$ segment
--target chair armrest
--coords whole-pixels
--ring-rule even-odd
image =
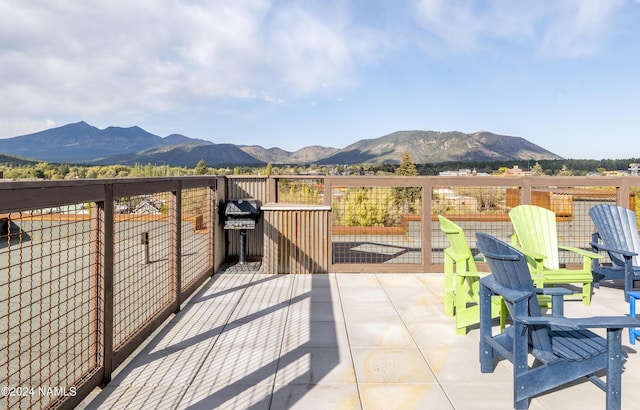
[[[622,255],[625,257],[632,257],[638,255],[637,253],[631,251],[623,250],[607,246],[606,245],[595,242],[590,242],[590,245],[595,249],[600,250],[617,253]]]
[[[473,256],[474,261],[479,262],[486,262],[486,258],[481,254],[476,254],[478,255]]]
[[[531,251],[523,248],[519,246],[512,246],[516,249],[522,253],[527,257],[529,257],[533,259],[537,262],[541,262],[548,257],[546,255]]]
[[[573,329],[601,328],[614,329],[619,328],[640,327],[640,320],[623,316],[605,316],[582,318],[552,317],[554,316],[529,316],[525,317],[516,317],[515,320],[526,325],[558,326]]]
[[[572,252],[580,255],[587,258],[593,259],[597,258],[601,258],[604,256],[597,253],[589,251],[575,247],[562,245],[559,245],[558,248],[564,250]]]
[[[570,290],[565,288],[559,287],[554,287],[552,288],[536,288],[536,294],[549,295],[549,296],[560,295],[569,295],[574,293]]]
[[[513,303],[519,302],[523,300],[528,299],[536,294],[533,292],[519,291],[507,288],[499,284],[492,275],[488,275],[480,280],[481,286],[482,286],[490,290],[490,292],[496,295],[502,296],[506,301]]]
[[[555,287],[551,288],[536,288],[536,294],[546,295],[552,297],[552,316],[556,317],[560,317],[564,316],[564,295],[574,294],[571,290],[565,288],[559,287]]]

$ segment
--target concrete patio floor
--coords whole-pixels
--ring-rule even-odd
[[[247,269],[230,268],[211,278],[193,298],[124,365],[105,388],[89,397],[79,408],[100,409],[380,409],[512,409],[512,366],[503,360],[492,374],[480,374],[478,358],[478,329],[471,329],[466,336],[455,336],[454,319],[443,315],[443,276],[436,274],[367,274],[269,275]],[[605,393],[585,380],[535,398],[531,403],[530,409],[604,409]],[[566,301],[566,316],[623,315],[629,311],[620,289],[604,286],[595,290],[591,308],[576,301]],[[629,355],[623,375],[623,409],[637,408],[640,401],[640,356],[624,332],[623,343]]]

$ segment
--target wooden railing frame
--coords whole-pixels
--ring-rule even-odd
[[[438,186],[457,187],[511,187],[519,189],[520,203],[529,205],[532,201],[532,191],[536,186],[587,187],[616,187],[616,203],[625,207],[629,207],[629,198],[631,191],[631,187],[640,187],[640,177],[629,176],[605,177],[557,176],[420,176],[413,177],[383,176],[286,175],[274,175],[267,180],[269,197],[264,200],[271,202],[279,202],[277,195],[279,181],[289,179],[306,179],[313,180],[322,179],[324,183],[324,205],[331,206],[331,195],[333,188],[337,186],[354,187],[368,187],[389,186],[394,187],[413,186],[422,188],[422,215],[432,215],[431,195],[433,188]],[[423,251],[421,264],[365,265],[343,264],[331,264],[330,272],[383,272],[434,272],[442,269],[441,265],[432,263],[432,241],[429,224],[422,223],[422,237]]]
[[[99,383],[103,384],[109,381],[115,368],[122,364],[128,355],[171,315],[179,311],[181,304],[210,276],[223,265],[226,255],[225,237],[220,211],[228,196],[227,186],[235,178],[254,178],[257,182],[266,184],[264,198],[255,198],[267,202],[277,202],[277,183],[283,179],[322,179],[324,183],[324,205],[331,206],[331,193],[335,186],[364,187],[386,186],[397,187],[422,187],[422,215],[432,215],[431,196],[433,188],[438,186],[457,187],[517,187],[520,192],[520,203],[531,203],[532,189],[537,186],[588,187],[616,187],[616,203],[627,208],[632,187],[640,187],[640,177],[531,177],[405,177],[383,176],[296,176],[244,177],[195,177],[137,178],[128,179],[0,182],[0,214],[80,203],[94,202],[92,226],[99,240],[97,245],[101,259],[97,264],[96,281],[102,280],[102,294],[97,297],[102,317],[96,318],[103,357],[101,366],[77,388],[78,394],[62,403],[62,407],[73,408]],[[114,352],[113,335],[114,198],[155,193],[170,192],[169,210],[171,221],[170,236],[173,248],[170,254],[170,265],[174,276],[172,284],[173,302],[152,320],[120,349]],[[208,191],[211,255],[211,269],[199,280],[181,292],[181,225],[179,221],[183,189],[206,187]],[[437,267],[432,264],[431,227],[429,223],[422,223],[423,254],[421,264],[389,266],[330,265],[330,272],[365,271],[409,271],[432,272]],[[330,247],[332,239],[330,234],[327,241]]]
[[[101,289],[101,294],[96,293],[96,303],[101,316],[95,318],[102,361],[76,388],[76,395],[52,402],[53,406],[61,408],[75,408],[96,386],[108,383],[115,369],[169,317],[180,310],[180,305],[209,277],[224,263],[224,246],[217,210],[220,204],[214,200],[224,200],[224,194],[217,195],[217,185],[221,182],[224,190],[224,179],[209,176],[200,177],[144,178],[97,180],[47,181],[0,181],[0,214],[24,211],[84,203],[92,203],[92,234],[97,247],[94,254],[100,260],[96,260],[95,285]],[[173,277],[170,281],[173,299],[169,306],[159,312],[140,330],[115,352],[114,347],[114,198],[138,195],[152,194],[158,192],[169,192],[170,240],[169,264]],[[210,268],[193,284],[181,292],[181,222],[182,191],[191,188],[206,188],[209,207],[211,259]]]

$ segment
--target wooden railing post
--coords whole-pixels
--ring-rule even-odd
[[[176,191],[171,191],[169,197],[169,213],[170,229],[169,236],[170,240],[169,259],[169,269],[174,279],[169,282],[176,288],[173,290],[175,307],[174,308],[175,313],[180,311],[181,298],[182,266],[181,260],[182,248],[181,220],[182,214],[182,184],[178,180],[178,187]]]
[[[432,262],[432,217],[432,186],[429,178],[425,177],[422,180],[422,211],[421,209],[422,217],[422,241],[423,239],[422,248],[423,249],[422,258],[423,272],[429,272]]]
[[[113,367],[114,325],[114,316],[113,312],[114,306],[114,209],[113,184],[105,184],[104,189],[104,202],[98,203],[102,232],[101,243],[103,286],[104,320],[103,325],[104,367],[103,384],[108,383],[111,379]]]
[[[227,251],[226,233],[223,229],[224,221],[221,220],[221,208],[227,199],[227,179],[223,177],[216,178],[215,197],[215,209],[214,213],[215,221],[214,225],[216,229],[214,236],[214,249],[216,257],[214,264],[214,272],[226,261]]]
[[[521,192],[520,193],[521,204],[525,204],[530,205],[532,202],[531,195],[532,197],[531,190],[532,190],[531,186],[531,182],[530,178],[526,177],[524,177],[522,181],[522,185],[520,188]]]
[[[630,197],[630,191],[629,180],[626,178],[622,178],[617,188],[617,205],[627,208],[631,208]],[[636,209],[631,209],[634,211]]]
[[[268,187],[267,188],[267,197],[266,202],[278,202],[278,185],[279,179],[269,176],[267,180]]]

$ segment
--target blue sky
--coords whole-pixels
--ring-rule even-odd
[[[640,0],[235,0],[87,0],[72,2],[65,0],[0,0],[0,138],[22,135],[82,120],[98,127],[137,125],[160,136],[178,133],[215,142],[278,147],[292,151],[311,144],[342,148],[361,139],[375,138],[400,130],[422,130],[475,132],[482,130],[522,137],[563,157],[596,159],[640,157],[640,80]]]

